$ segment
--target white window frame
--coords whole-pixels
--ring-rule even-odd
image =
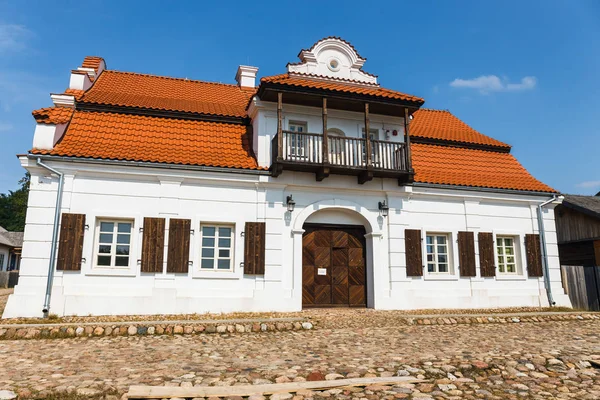
[[[6,256],[6,254],[4,253],[0,253],[0,271],[4,271],[4,263]],[[8,267],[7,268],[8,270]]]
[[[200,225],[200,233],[199,248],[200,252],[199,256],[198,269],[199,272],[230,273],[235,271],[235,238],[236,232],[234,223],[222,223],[202,222]],[[202,268],[202,251],[205,247],[203,246],[204,232],[203,227],[214,227],[216,233],[214,237],[215,243],[213,247],[214,251],[213,261],[213,268]],[[218,242],[220,238],[218,235],[219,228],[227,228],[231,229],[230,242],[230,246],[227,248],[229,251],[229,257],[220,257],[219,252],[220,249],[226,249],[225,247],[219,247]],[[228,259],[230,261],[230,265],[228,269],[218,269],[218,260]]]
[[[494,246],[495,262],[497,270],[498,275],[507,276],[519,276],[522,274],[520,243],[520,236],[516,235],[504,234],[497,234],[494,238]],[[501,265],[499,261],[499,257],[502,256],[506,261],[506,256],[504,239],[508,239],[512,240],[512,245],[514,261],[514,272],[502,271],[501,269]],[[500,239],[502,239],[503,254],[500,254],[499,250],[498,241]],[[508,265],[505,261],[504,265],[507,266]]]
[[[453,249],[452,234],[448,232],[438,232],[426,231],[424,234],[424,249],[425,247],[424,256],[425,271],[428,275],[435,276],[451,276],[454,274],[453,261]],[[447,268],[447,272],[439,272],[438,249],[437,237],[439,237],[442,236],[446,238],[445,247],[446,245]],[[429,253],[427,249],[428,244],[427,239],[428,236],[432,236],[435,238],[434,249],[434,262],[429,262],[428,257]],[[433,263],[435,271],[431,272],[429,270],[429,264]]]
[[[306,152],[307,142],[305,137],[292,136],[287,144],[287,156],[298,158],[306,158]],[[296,133],[307,133],[308,129],[308,124],[306,121],[302,121],[290,120],[288,123],[288,131],[292,131]],[[303,129],[301,132],[297,130],[297,127],[302,127]],[[292,129],[292,126],[296,127],[296,131]]]
[[[93,270],[108,270],[129,271],[133,266],[134,237],[135,223],[135,218],[121,218],[99,217],[96,220],[94,239],[93,257],[91,265]],[[131,225],[129,244],[128,265],[126,266],[116,266],[116,246],[120,244],[117,243],[118,227],[118,223],[130,223]],[[113,241],[111,245],[111,253],[109,254],[99,252],[100,242],[100,229],[102,221],[103,222],[115,223],[112,234],[113,236]],[[111,265],[106,266],[98,265],[98,255],[111,255]]]

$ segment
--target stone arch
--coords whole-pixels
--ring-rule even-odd
[[[328,135],[332,136],[341,137],[346,137],[345,132],[338,128],[329,128],[327,131]]]

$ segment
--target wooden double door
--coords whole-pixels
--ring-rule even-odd
[[[303,283],[303,307],[335,307],[339,306],[354,307],[366,307],[366,263],[365,228],[360,226],[340,226],[316,224],[305,224],[303,238]]]

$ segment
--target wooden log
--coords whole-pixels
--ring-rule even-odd
[[[327,98],[323,96],[322,117],[323,132],[322,143],[322,164],[329,164],[329,156],[328,158],[329,151],[328,147],[327,120],[327,113],[328,115],[327,106]]]
[[[277,109],[277,125],[278,145],[278,161],[283,160],[283,147],[282,124],[282,91],[277,93],[278,98]]]
[[[372,154],[371,145],[372,147],[370,136],[370,126],[369,107],[369,103],[365,103],[365,110],[364,114],[365,124],[365,129],[366,151],[366,160],[367,168],[372,167]]]
[[[365,386],[376,384],[418,383],[425,381],[416,378],[403,376],[404,377],[384,377],[362,378],[345,379],[326,381],[293,382],[289,383],[273,384],[231,386],[217,387],[178,387],[156,386],[131,386],[127,395],[127,399],[157,399],[177,397],[182,398],[207,397],[212,396],[218,397],[235,396],[246,396],[257,394],[292,393],[302,390],[320,390],[350,386]]]
[[[409,113],[407,108],[405,108],[404,111],[404,123],[405,133],[406,155],[406,164],[408,172],[412,171],[412,164],[411,147],[410,142],[409,119]]]

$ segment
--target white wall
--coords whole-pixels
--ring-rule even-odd
[[[456,274],[442,278],[406,276],[404,229],[418,229],[451,233],[454,247],[454,267],[457,271],[456,234],[460,230],[481,231],[515,235],[522,239],[526,233],[537,233],[535,206],[549,197],[455,190],[401,187],[393,180],[376,179],[359,186],[353,176],[332,176],[318,183],[313,174],[284,171],[279,177],[133,167],[47,162],[65,173],[62,212],[84,213],[89,227],[85,232],[82,269],[77,272],[56,271],[53,288],[51,312],[63,315],[189,313],[239,311],[300,310],[301,304],[302,226],[307,222],[364,224],[367,234],[368,306],[384,309],[452,308],[545,305],[546,297],[542,278],[527,278],[524,259],[522,275],[510,278],[461,278]],[[199,271],[199,240],[195,232],[191,239],[190,259],[193,263],[188,274],[140,274],[141,235],[139,229],[145,216],[191,218],[193,230],[198,233],[201,221],[234,224],[236,245],[232,272],[223,273]],[[57,181],[30,161],[22,159],[32,176],[19,283],[9,301],[3,317],[41,316],[49,258]],[[134,220],[131,270],[118,272],[102,271],[93,266],[95,223],[98,217],[130,218]],[[246,221],[266,221],[266,271],[264,277],[244,276],[240,264],[243,260],[243,226]],[[553,213],[550,209],[545,215],[552,282],[555,299],[560,306],[569,304],[561,286]],[[390,207],[389,217],[379,216],[378,203],[386,199]],[[285,197],[292,194],[297,206],[293,213],[286,212]],[[168,232],[165,243],[165,271]]]

